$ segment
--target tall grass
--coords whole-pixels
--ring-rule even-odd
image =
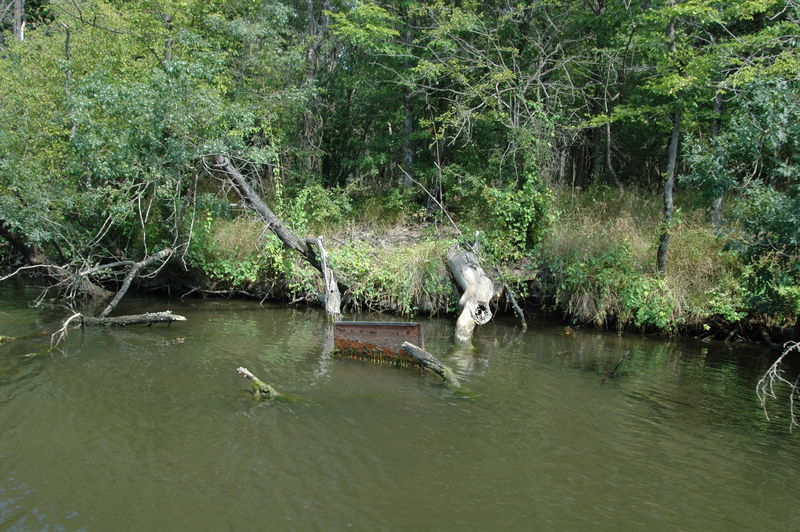
[[[735,256],[723,249],[723,241],[715,235],[707,214],[691,197],[678,197],[677,205],[690,205],[677,213],[678,222],[672,225],[666,275],[662,278],[656,271],[655,260],[661,221],[661,204],[654,194],[633,189],[622,193],[615,189],[598,188],[582,192],[561,189],[554,195],[559,218],[542,249],[542,262],[550,271],[553,306],[578,323],[612,324],[619,328],[634,327],[672,331],[680,329],[706,329],[736,321],[742,317],[741,266]]]

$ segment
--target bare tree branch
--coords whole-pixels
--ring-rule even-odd
[[[140,270],[155,262],[168,259],[175,251],[171,248],[165,248],[159,252],[146,258],[139,262],[133,264],[127,274],[122,285],[112,300],[100,314],[99,318],[106,318],[116,307],[129,288],[131,283]]]
[[[769,421],[769,415],[767,409],[767,398],[777,399],[776,386],[783,384],[789,387],[790,421],[789,427],[790,431],[795,427],[800,427],[795,412],[795,396],[800,397],[800,390],[797,389],[800,382],[800,375],[793,383],[784,377],[784,370],[782,366],[787,356],[794,352],[800,352],[800,342],[787,342],[781,355],[768,369],[765,373],[759,380],[756,386],[756,392],[764,412],[765,416]]]

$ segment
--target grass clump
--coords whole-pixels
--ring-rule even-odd
[[[343,276],[339,280],[345,307],[354,310],[390,311],[405,315],[431,314],[456,309],[457,297],[446,268],[444,256],[453,239],[423,234],[418,226],[392,225],[376,214],[379,208],[369,212],[365,223],[345,225],[350,206],[338,193],[328,193],[316,187],[308,187],[305,192],[286,202],[284,213],[288,225],[298,234],[323,234],[331,264]],[[201,277],[199,284],[212,289],[232,289],[280,299],[315,301],[322,288],[318,272],[292,250],[286,249],[275,235],[265,229],[261,221],[242,213],[232,213],[212,205],[198,215],[193,228],[193,239],[186,257],[188,265]]]
[[[454,309],[457,305],[457,298],[444,263],[444,254],[453,241],[448,240],[423,240],[396,247],[383,247],[362,241],[351,241],[336,249],[331,251],[331,261],[334,267],[347,276],[341,281],[348,289],[343,295],[345,304],[355,310],[388,310],[411,316],[419,313],[430,314]]]
[[[672,230],[666,275],[662,278],[655,269],[658,230],[661,219],[660,204],[653,198],[634,190],[621,193],[615,189],[599,188],[584,192],[558,191],[555,199],[560,218],[543,248],[543,261],[550,274],[552,306],[570,316],[574,322],[615,326],[619,329],[630,327],[668,331],[721,327],[739,321],[745,314],[741,278],[742,266],[734,254],[723,250],[724,242],[715,235],[703,209],[697,208],[679,214],[679,220]]]
[[[286,249],[275,235],[265,230],[262,221],[244,216],[233,218],[216,217],[210,212],[205,212],[195,225],[194,236],[186,256],[187,264],[204,277],[201,284],[208,284],[211,289],[231,289],[242,290],[277,298],[310,299],[314,292],[315,271],[292,252]]]

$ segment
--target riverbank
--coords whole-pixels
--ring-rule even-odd
[[[534,237],[515,241],[521,230],[504,215],[509,202],[494,204],[490,201],[450,213],[458,229],[438,208],[422,209],[420,199],[410,194],[395,193],[360,200],[342,191],[310,187],[286,199],[266,190],[267,200],[297,234],[323,237],[333,268],[340,273],[344,312],[378,311],[394,313],[403,317],[453,315],[457,311],[459,295],[443,260],[447,250],[469,236],[471,244],[477,231],[485,268],[498,284],[508,283],[529,315],[545,315],[575,327],[689,336],[708,339],[763,341],[773,345],[797,336],[794,316],[777,308],[768,312],[758,308],[759,296],[748,291],[753,285],[753,268],[745,264],[732,246],[733,227],[725,234],[713,231],[707,208],[697,197],[681,196],[678,220],[671,228],[672,237],[665,276],[656,273],[655,258],[662,213],[656,197],[634,189],[551,189],[538,202],[537,225]],[[318,272],[294,252],[289,250],[248,211],[218,197],[197,202],[195,214],[186,218],[188,246],[154,277],[140,280],[144,290],[163,290],[173,295],[240,296],[315,305],[322,286]],[[114,290],[115,277],[99,281]],[[499,301],[499,312],[511,311],[506,301]],[[126,252],[134,256],[140,253],[135,248]]]
[[[602,188],[584,192],[572,189],[554,191],[551,207],[552,225],[542,232],[541,241],[527,253],[515,255],[511,260],[498,260],[487,251],[485,261],[498,266],[528,313],[560,318],[571,326],[723,339],[763,340],[763,333],[776,342],[792,336],[792,320],[786,317],[761,313],[748,306],[746,282],[747,269],[727,245],[728,239],[713,232],[705,206],[685,197],[679,222],[672,227],[672,240],[666,276],[657,275],[655,260],[660,217],[658,200],[633,190],[622,193],[615,189]],[[342,213],[320,217],[314,224],[315,206],[306,210],[300,224],[310,234],[323,236],[334,268],[342,273],[344,311],[389,311],[405,317],[454,314],[458,307],[458,295],[444,263],[444,253],[462,237],[448,221],[437,220],[428,212],[373,207],[356,215],[349,211],[346,225]],[[242,295],[294,302],[314,302],[321,287],[317,272],[281,245],[278,239],[245,213],[210,211],[204,212],[185,260],[189,267],[188,290],[214,295]],[[472,234],[473,220],[465,214],[456,219],[465,234]]]

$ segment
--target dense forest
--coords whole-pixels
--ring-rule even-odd
[[[321,282],[313,267],[267,229],[229,177],[239,175],[295,235],[322,237],[342,286],[344,308],[389,310],[407,315],[454,311],[459,301],[442,259],[453,242],[477,242],[488,273],[501,277],[528,310],[548,311],[578,324],[724,337],[761,335],[773,341],[800,334],[800,96],[798,47],[800,6],[793,0],[573,0],[501,1],[175,0],[12,0],[0,3],[0,251],[6,268],[50,265],[63,296],[77,305],[91,287],[113,288],[130,279],[122,266],[141,265],[140,288],[313,300]]]

